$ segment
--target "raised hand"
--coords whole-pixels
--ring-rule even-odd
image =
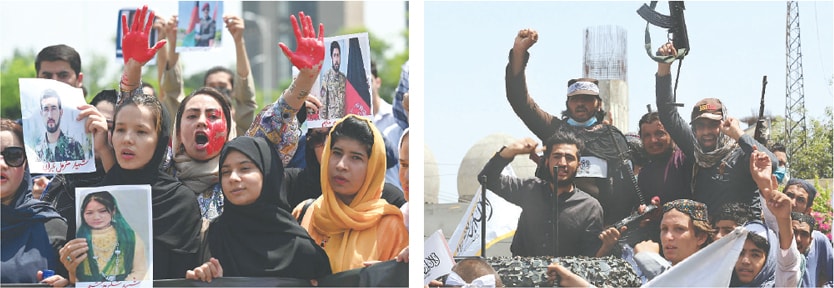
[[[753,146],[753,150],[750,156],[750,171],[752,178],[762,192],[764,190],[771,187],[772,165],[770,157],[764,152],[758,150],[757,146]]]
[[[739,122],[736,118],[732,117],[726,117],[721,123],[720,128],[721,132],[730,137],[736,141],[742,136],[744,132],[739,126]]]
[[[224,23],[226,23],[226,27],[229,31],[235,41],[238,41],[242,39],[244,30],[245,30],[245,25],[243,19],[237,16],[224,16],[223,19]]]
[[[296,41],[298,45],[295,52],[291,51],[284,43],[279,43],[279,46],[282,50],[285,56],[290,60],[292,64],[304,73],[309,75],[309,77],[315,77],[319,72],[321,68],[325,54],[324,47],[324,25],[319,23],[319,34],[317,38],[313,27],[313,23],[310,17],[301,12],[299,14],[302,27],[300,29],[295,15],[291,15],[291,19]]]
[[[515,38],[513,47],[511,55],[511,69],[512,75],[516,75],[520,73],[523,69],[524,65],[524,58],[527,51],[531,47],[536,43],[538,39],[538,35],[536,31],[532,29],[521,29]]]
[[[670,41],[658,48],[656,55],[660,56],[677,55],[677,50],[674,46],[672,42]],[[657,72],[658,76],[663,76],[671,74],[671,63],[667,63],[660,61],[662,62],[658,62],[658,70]]]
[[[536,31],[532,29],[521,29],[515,38],[513,50],[519,52],[526,52],[536,43],[538,39],[538,35]]]
[[[166,44],[167,40],[161,40],[155,44],[152,48],[148,48],[150,30],[153,24],[153,20],[155,19],[154,12],[150,10],[150,15],[147,19],[151,20],[145,23],[148,10],[146,5],[136,11],[133,22],[129,30],[127,26],[127,16],[123,14],[121,19],[122,23],[123,34],[122,45],[125,64],[132,59],[142,65],[148,62],[162,46]]]
[[[521,139],[509,145],[499,153],[501,157],[506,159],[510,159],[515,156],[521,154],[526,154],[535,153],[536,149],[538,146],[538,142],[529,137],[527,138]]]
[[[790,222],[790,214],[792,210],[792,203],[791,199],[785,194],[778,191],[774,191],[766,201],[767,208],[772,212],[777,219],[788,219]]]

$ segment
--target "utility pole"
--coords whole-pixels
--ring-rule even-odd
[[[785,143],[789,163],[795,154],[806,145],[807,130],[805,118],[804,80],[803,75],[802,57],[800,36],[799,15],[798,2],[794,1],[787,1],[786,40],[786,97],[785,116],[786,120],[785,127]]]

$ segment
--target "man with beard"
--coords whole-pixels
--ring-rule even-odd
[[[769,156],[774,167],[778,166],[774,155],[752,137],[743,133],[738,120],[727,115],[726,108],[718,98],[706,98],[699,101],[693,106],[689,125],[677,111],[671,88],[671,64],[659,62],[656,78],[656,101],[661,122],[669,133],[672,139],[687,158],[694,158],[692,185],[692,199],[703,203],[710,207],[722,207],[723,203],[734,202],[750,203],[754,218],[759,218],[762,210],[756,184],[751,177],[749,159],[755,147]],[[658,50],[658,54],[663,56],[675,54],[673,43],[667,43]]]
[[[677,147],[661,122],[657,112],[651,112],[642,116],[639,122],[639,133],[641,142],[648,156],[648,162],[643,166],[638,182],[639,186],[646,197],[659,197],[662,204],[679,199],[692,199],[690,186],[693,158],[687,156]]]
[[[810,227],[809,237],[802,239],[810,242],[804,245],[800,243],[799,235],[797,235],[797,245],[806,258],[806,269],[802,279],[803,287],[822,286],[827,283],[831,286],[832,278],[832,271],[834,271],[834,254],[831,242],[825,235],[808,222]],[[813,220],[811,213],[814,200],[818,192],[813,185],[807,181],[799,179],[789,179],[782,192],[792,201],[792,213],[801,213],[807,222],[807,217]],[[792,217],[795,234],[797,231],[797,220],[804,221],[799,217]]]
[[[540,108],[527,92],[525,69],[530,55],[528,51],[536,42],[538,38],[537,31],[530,29],[523,29],[518,32],[509,57],[505,78],[507,98],[514,111],[530,130],[542,140],[549,138],[559,127],[570,127],[583,142],[586,148],[581,155],[581,165],[575,183],[577,187],[598,199],[604,211],[604,223],[608,225],[625,218],[641,203],[636,193],[636,186],[631,175],[631,167],[625,163],[631,161],[631,153],[625,137],[622,132],[612,125],[602,123],[605,113],[602,108],[602,101],[599,95],[598,80],[589,78],[572,79],[568,83],[568,90],[566,104],[567,110],[563,111],[561,117],[549,113]]]
[[[40,100],[41,115],[47,132],[36,140],[35,150],[42,162],[54,162],[83,160],[84,156],[82,146],[79,142],[68,136],[64,135],[60,128],[61,118],[63,113],[61,101],[56,91],[47,88]]]
[[[532,139],[527,138],[503,147],[492,157],[479,174],[481,184],[501,197],[523,209],[518,221],[517,229],[511,245],[511,251],[514,256],[594,256],[600,247],[598,236],[602,228],[603,211],[598,201],[574,185],[584,144],[570,129],[558,129],[545,143],[544,159],[538,167],[536,178],[522,179],[499,174],[517,155],[535,153],[538,143]]]
[[[321,119],[338,119],[344,116],[345,110],[346,76],[339,71],[341,60],[341,49],[338,41],[332,41],[330,48],[330,53],[332,65],[332,69],[327,71],[321,78],[321,98],[323,102],[323,107],[319,114]]]

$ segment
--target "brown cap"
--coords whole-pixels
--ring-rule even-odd
[[[568,85],[568,91],[567,96],[569,97],[577,95],[590,95],[599,96],[598,80],[591,78],[580,78],[569,80]]]
[[[713,98],[706,98],[697,102],[693,108],[691,116],[691,123],[698,119],[704,118],[714,120],[719,120],[719,121],[723,119],[723,105],[719,99]]]

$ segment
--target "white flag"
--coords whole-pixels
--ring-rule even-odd
[[[678,287],[682,286],[693,287],[727,287],[730,283],[733,268],[743,247],[748,231],[743,227],[737,227],[734,231],[718,240],[708,245],[648,282],[642,287]]]
[[[518,221],[522,210],[519,206],[513,204],[488,190],[486,192],[486,215],[487,219],[486,228],[486,248],[490,247],[494,244],[502,240],[513,236],[516,230]],[[449,241],[450,245],[454,249],[453,254],[456,256],[479,256],[481,251],[481,220],[482,214],[481,207],[481,187],[479,187],[456,229]],[[501,174],[507,176],[515,177],[515,173],[509,164],[504,169]]]
[[[436,230],[424,243],[424,285],[428,285],[430,281],[439,277],[450,273],[455,263],[449,247],[441,230]]]

